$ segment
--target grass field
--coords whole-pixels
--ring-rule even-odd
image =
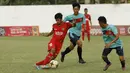
[[[82,65],[78,63],[78,58],[76,50],[76,48],[70,53],[66,56],[65,61],[66,62],[62,63],[60,61],[60,53],[59,56],[55,59],[59,61],[59,66],[57,69],[43,70],[36,70],[33,66],[35,63],[36,62],[41,60],[44,59],[47,54],[47,44],[50,39],[51,38],[43,37],[0,37],[0,73],[130,73],[130,36],[121,36],[121,38],[123,41],[124,45],[124,49],[126,61],[126,71],[122,71],[118,57],[115,52],[117,51],[113,50],[109,56],[110,61],[111,59],[112,64],[110,68],[106,71],[104,71],[102,70],[105,64],[101,58],[102,51],[104,44],[101,36],[93,36],[90,43],[88,43],[86,39],[83,43],[83,55],[84,59],[87,63]],[[63,51],[69,44],[69,40],[68,37],[67,37],[62,48]]]

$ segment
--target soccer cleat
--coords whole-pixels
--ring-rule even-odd
[[[40,65],[34,65],[37,70],[40,70],[41,69]]]
[[[86,63],[82,58],[81,60],[80,58],[79,63],[83,64]]]
[[[52,66],[44,65],[40,65],[40,68],[43,69],[50,69],[51,67]]]
[[[126,68],[124,67],[122,67],[123,72]]]
[[[106,71],[109,67],[111,64],[112,63],[108,64],[104,67],[103,71]]]
[[[61,54],[61,62],[64,62],[64,60],[65,54],[64,56],[62,51]]]

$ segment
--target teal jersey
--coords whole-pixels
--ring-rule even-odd
[[[109,25],[105,28],[102,28],[103,38],[103,39],[105,43],[109,43],[113,40],[114,40],[116,36],[114,35],[118,34],[118,32],[117,28],[113,25]],[[113,48],[121,46],[122,48],[122,40],[121,42],[120,38],[109,47],[112,48]]]
[[[66,16],[64,19],[65,23],[66,21],[73,22],[75,19],[76,23],[76,26],[69,29],[70,36],[74,37],[71,35],[72,33],[78,36],[82,35],[81,34],[81,30],[82,24],[85,24],[85,18],[84,14],[79,13],[78,15],[74,15],[74,14]]]

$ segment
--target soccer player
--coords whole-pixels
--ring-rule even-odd
[[[84,14],[79,13],[80,8],[80,4],[78,3],[74,3],[72,4],[73,8],[74,14],[69,15],[65,17],[64,21],[75,22],[76,24],[76,26],[69,29],[69,34],[70,42],[71,42],[69,46],[68,46],[64,52],[61,52],[61,62],[63,62],[66,54],[67,54],[72,50],[73,50],[77,43],[78,46],[77,49],[79,59],[79,63],[83,64],[86,63],[83,59],[82,56],[82,42],[80,38],[81,34],[81,29],[82,23],[84,26],[85,22],[85,18]]]
[[[62,19],[62,14],[61,13],[57,13],[55,16],[56,23],[53,24],[53,26],[52,30],[49,34],[45,35],[43,35],[47,37],[52,35],[53,34],[52,38],[48,44],[48,52],[49,52],[45,59],[41,61],[36,63],[36,67],[37,69],[41,69],[41,65],[43,69],[44,68],[48,68],[47,64],[52,60],[54,60],[56,58],[60,51],[65,37],[67,33],[68,29],[77,24],[74,24],[76,23],[71,24],[67,22],[63,22]]]
[[[83,28],[85,28],[85,31],[87,34],[88,41],[90,42],[90,31],[92,24],[91,17],[89,13],[88,15],[88,9],[86,8],[84,9],[84,13],[86,20],[86,28],[84,25]],[[83,31],[82,33],[84,33]],[[84,37],[84,34],[83,35]]]
[[[100,16],[98,19],[101,29],[102,27],[103,39],[105,43],[105,46],[102,54],[102,58],[106,63],[106,65],[103,70],[106,71],[109,67],[111,64],[111,63],[108,59],[108,57],[107,57],[110,52],[114,49],[116,49],[116,52],[119,56],[120,61],[122,68],[122,70],[125,70],[125,62],[123,49],[122,42],[119,37],[119,33],[117,29],[114,25],[111,25],[107,24],[107,21],[105,17],[104,16]]]

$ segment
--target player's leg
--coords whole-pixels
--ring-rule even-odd
[[[51,49],[45,59],[41,61],[36,63],[36,65],[45,65],[49,63],[52,58],[53,60],[53,54],[55,53],[55,49]]]
[[[51,49],[45,59],[41,61],[36,63],[36,68],[38,69],[43,68],[41,69],[50,68],[50,67],[46,65],[53,59],[54,52],[55,54],[55,49]]]
[[[108,55],[112,50],[112,48],[104,48],[104,49],[102,53],[102,58],[106,64],[103,70],[106,71],[111,64],[110,60],[109,62],[107,55],[108,57]]]
[[[89,24],[86,24],[86,31],[88,40],[90,43],[90,28]]]
[[[87,36],[89,43],[90,41],[90,30],[87,30]]]
[[[63,42],[60,43],[59,41],[57,44],[56,42],[56,47],[55,52],[53,58],[53,60],[56,58],[60,51],[62,47]]]
[[[49,54],[45,57],[49,57],[48,56],[53,54],[55,51],[55,43],[53,39],[48,43],[48,50]],[[41,61],[36,63],[36,65],[43,65],[44,61],[44,60]]]
[[[54,57],[53,56],[55,52],[55,49],[51,49],[49,53],[46,57],[43,62],[43,65],[45,65],[49,63]]]
[[[69,53],[70,52],[72,51],[70,50],[73,50],[75,46],[75,44],[74,46],[72,42],[70,42],[70,46],[67,47],[65,51],[61,52],[61,62],[64,62],[65,55]]]
[[[45,65],[48,64],[53,58],[53,56],[55,52],[55,43],[52,39],[49,44],[48,42],[48,52],[49,52],[45,59],[41,61],[36,63],[36,66],[38,70],[39,68],[37,67],[42,66],[42,68],[49,68]]]
[[[65,51],[61,52],[61,62],[64,62],[65,55],[72,51],[76,45],[76,44],[77,39],[76,41],[75,36],[74,34],[70,34],[69,32],[70,44],[66,49]]]
[[[77,51],[79,59],[79,63],[83,64],[86,63],[83,59],[82,56],[82,42],[79,38],[79,40],[76,41],[78,42],[76,42],[78,46],[77,49]]]
[[[122,68],[122,70],[125,70],[125,61],[124,56],[123,47],[117,47],[116,50],[116,52],[119,56],[120,61]]]
[[[82,27],[82,33],[81,31],[82,37],[83,42],[84,40],[85,35],[86,31],[86,27],[85,29],[86,25],[83,24]]]

